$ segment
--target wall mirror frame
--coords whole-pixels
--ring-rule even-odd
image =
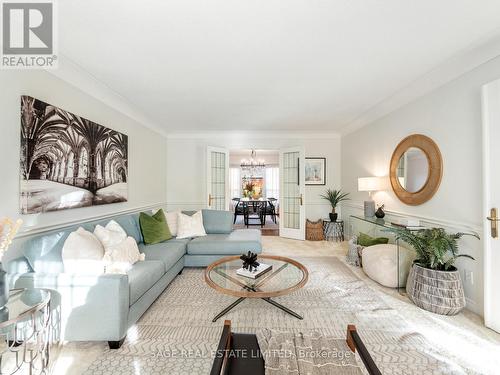
[[[392,188],[397,197],[404,203],[410,205],[419,205],[424,203],[431,199],[438,189],[442,178],[443,168],[442,155],[436,143],[430,138],[421,134],[413,134],[403,139],[398,145],[394,151],[391,159],[389,176]],[[425,154],[428,163],[427,174],[427,178],[420,188],[416,191],[412,192],[405,189],[401,184],[398,174],[398,169],[400,165],[400,161],[407,151],[415,148],[421,150]]]

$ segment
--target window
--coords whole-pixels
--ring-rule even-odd
[[[279,168],[277,167],[266,167],[265,177],[265,181],[266,197],[269,198],[274,198],[279,199]]]
[[[240,168],[230,168],[229,173],[229,178],[230,198],[241,198],[241,173]]]

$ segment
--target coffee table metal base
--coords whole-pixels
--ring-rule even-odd
[[[285,312],[301,320],[304,318],[298,314],[297,313],[278,303],[270,298],[260,298],[263,300],[271,304]],[[238,299],[215,316],[212,322],[215,322],[230,311],[236,306],[244,300],[247,298],[243,297],[237,298]]]

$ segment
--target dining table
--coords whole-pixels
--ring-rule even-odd
[[[265,224],[266,218],[266,213],[267,205],[270,204],[268,199],[263,197],[259,198],[241,198],[240,201],[246,209],[246,216],[245,220],[247,227],[253,225],[260,225],[262,228]],[[257,223],[250,223],[250,220],[257,220]],[[253,214],[253,216],[250,215]]]

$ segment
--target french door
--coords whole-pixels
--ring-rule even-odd
[[[498,216],[500,212],[500,169],[499,165],[500,157],[500,79],[483,86],[482,93],[483,137],[483,212],[484,264],[484,317],[486,326],[500,333],[500,300],[499,296],[500,284],[500,242],[499,231],[500,224]]]
[[[207,151],[207,204],[208,208],[218,210],[229,210],[229,151],[226,149],[208,146]]]
[[[280,212],[280,236],[294,239],[305,240],[305,207],[304,203],[305,183],[305,178],[304,174],[305,170],[305,153],[304,148],[300,147],[285,149],[280,151]]]

